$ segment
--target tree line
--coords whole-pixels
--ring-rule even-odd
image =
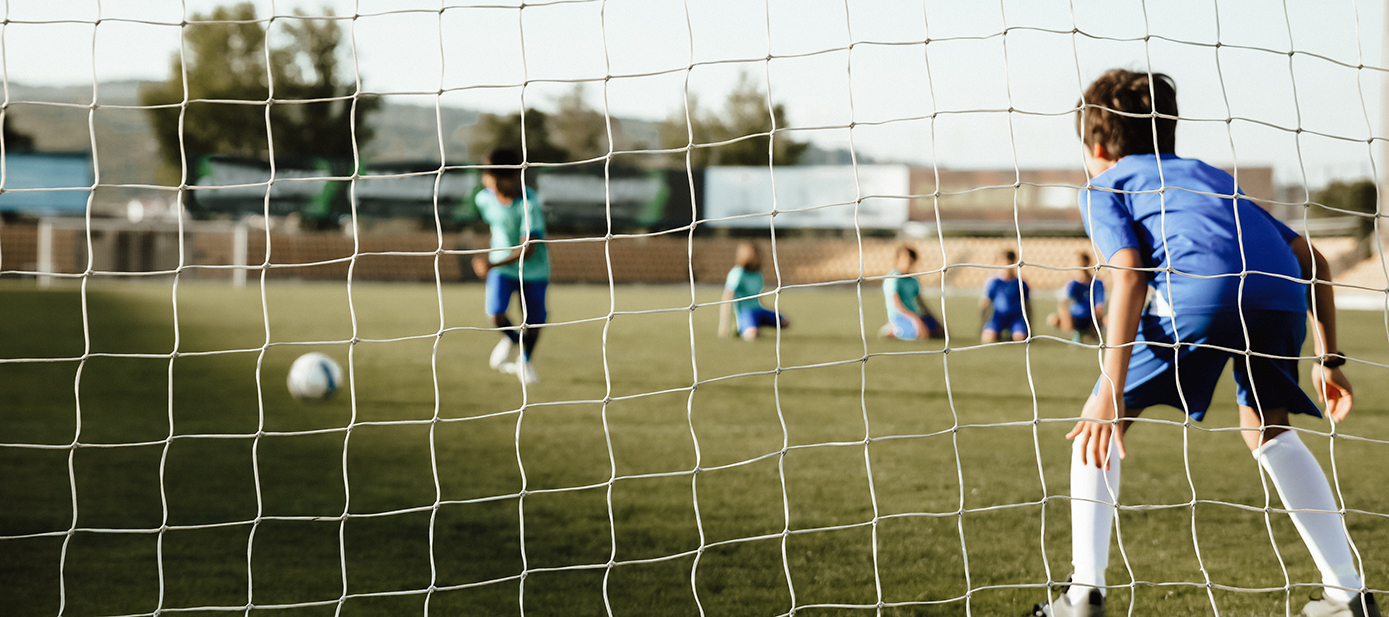
[[[186,160],[203,155],[232,155],[264,159],[348,162],[374,135],[371,117],[383,108],[380,96],[359,94],[356,77],[345,73],[340,63],[344,21],[328,9],[313,18],[296,9],[294,19],[261,20],[253,3],[244,2],[196,14],[183,29],[184,52],[173,57],[168,79],[142,87],[139,104],[147,107],[167,176],[178,172]],[[765,94],[744,74],[720,110],[707,110],[690,98],[687,124],[685,108],[659,124],[660,147],[681,151],[664,156],[661,164],[684,166],[687,161],[694,166],[790,164],[794,164],[809,145],[781,132],[771,139],[772,126],[787,127],[784,105],[769,105]],[[619,121],[589,106],[584,86],[578,83],[548,111],[527,107],[524,114],[481,114],[468,142],[471,158],[477,160],[497,146],[521,149],[523,124],[527,160],[548,163],[593,160],[630,144]],[[691,143],[727,143],[716,147],[689,147]]]

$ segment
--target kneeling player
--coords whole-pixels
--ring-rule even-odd
[[[1001,274],[991,277],[986,284],[984,296],[980,302],[984,323],[981,334],[981,342],[988,343],[995,342],[1000,332],[1009,331],[1013,341],[1022,341],[1028,337],[1028,318],[1031,314],[1030,299],[1030,286],[1019,277],[1016,253],[1010,249],[1000,254],[1000,265],[1008,266]]]
[[[944,338],[945,330],[927,308],[920,294],[920,284],[912,274],[917,258],[917,252],[909,246],[902,246],[897,250],[895,267],[882,282],[889,322],[883,330],[885,336],[905,340],[917,340],[931,338]]]
[[[1098,340],[1098,335],[1095,324],[1097,320],[1102,328],[1104,326],[1104,284],[1094,277],[1091,268],[1091,259],[1088,252],[1079,252],[1078,257],[1078,264],[1081,269],[1077,271],[1073,279],[1067,282],[1064,288],[1062,297],[1058,304],[1058,311],[1048,315],[1048,323],[1060,330],[1077,343],[1081,342],[1087,337]]]
[[[761,266],[760,255],[754,243],[745,241],[737,245],[736,264],[730,271],[727,278],[720,312],[719,337],[728,336],[729,311],[731,307],[734,312],[737,330],[744,340],[751,341],[758,337],[763,327],[778,326],[784,330],[791,324],[786,317],[763,307],[757,296],[763,292],[764,280],[760,270]]]

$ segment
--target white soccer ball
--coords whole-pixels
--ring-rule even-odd
[[[303,355],[296,359],[290,368],[287,381],[289,392],[296,398],[302,400],[325,400],[331,398],[343,381],[343,369],[330,357],[320,352],[312,352]]]

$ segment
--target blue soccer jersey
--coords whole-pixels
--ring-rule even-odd
[[[1091,181],[1094,188],[1080,192],[1079,205],[1086,230],[1107,260],[1124,248],[1137,249],[1144,267],[1158,269],[1148,277],[1161,303],[1169,299],[1172,312],[1213,313],[1252,309],[1306,311],[1306,286],[1295,279],[1301,276],[1300,264],[1288,245],[1298,234],[1240,195],[1230,174],[1197,160],[1181,158],[1173,154],[1128,155]]]
[[[992,304],[992,309],[996,320],[1005,321],[1012,321],[1022,318],[1025,306],[1025,302],[1030,295],[1030,286],[1025,282],[1015,278],[1008,280],[996,276],[990,278],[986,284],[985,296]]]
[[[1103,283],[1097,279],[1093,279],[1089,282],[1084,282],[1072,279],[1068,281],[1064,289],[1065,297],[1071,301],[1069,309],[1070,314],[1074,320],[1088,321],[1092,319],[1094,309],[1105,303],[1105,295]]]

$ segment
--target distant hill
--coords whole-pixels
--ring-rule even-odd
[[[93,90],[90,86],[32,86],[10,83],[7,121],[15,129],[34,136],[36,150],[52,152],[91,151],[94,132],[100,179],[102,184],[161,184],[159,153],[145,109],[136,109],[141,82],[134,81],[99,82],[95,96],[100,106],[92,110]],[[446,160],[451,164],[461,164],[475,159],[468,150],[468,138],[480,115],[477,111],[448,107],[440,108],[436,123],[436,111],[433,107],[388,103],[370,118],[376,134],[363,150],[364,159],[372,163],[412,161],[438,161],[441,135]],[[122,207],[132,198],[171,198],[171,192],[144,189],[104,188],[96,195],[99,209]],[[656,122],[622,119],[622,130],[635,142],[654,144],[657,138]]]
[[[160,156],[145,109],[136,108],[141,81],[100,82],[95,90],[99,107],[91,108],[93,88],[89,86],[33,86],[11,83],[8,90],[9,111],[6,120],[13,128],[33,136],[36,150],[50,152],[91,152],[94,133],[101,184],[144,185],[167,185],[178,182],[160,171]],[[394,103],[389,101],[370,118],[376,134],[361,152],[368,164],[408,162],[438,162],[441,136],[446,161],[450,164],[474,163],[478,158],[468,150],[469,139],[481,112],[453,107],[439,108],[437,123],[434,107]],[[130,199],[172,200],[173,192],[165,190],[104,187],[97,192],[96,206],[100,211],[121,212]],[[658,122],[615,117],[622,148],[656,148],[659,140]],[[848,164],[847,150],[823,150],[812,145],[803,158],[802,164]],[[861,154],[859,163],[872,162]]]

